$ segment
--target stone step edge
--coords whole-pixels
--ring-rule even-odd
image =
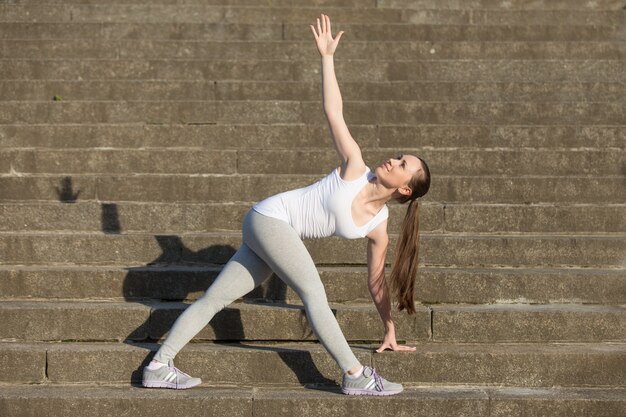
[[[326,154],[331,155],[335,152],[322,146],[306,148],[301,147],[283,148],[272,148],[268,149],[263,147],[253,148],[242,145],[240,148],[230,148],[216,149],[205,146],[154,146],[126,147],[120,146],[112,147],[108,146],[72,147],[59,148],[46,146],[13,146],[0,149],[0,154],[9,154],[19,152],[40,152],[44,153],[77,152],[91,152],[95,153],[116,152],[146,152],[181,151],[211,153],[233,154],[255,152],[270,154],[288,153],[301,154],[305,149],[307,153]],[[599,147],[497,147],[484,148],[474,147],[438,147],[434,149],[430,146],[418,147],[401,147],[404,152],[432,152],[436,153],[451,152],[473,152],[489,154],[520,152],[552,154],[557,153],[570,153],[574,155],[586,153],[626,152],[626,143],[624,148],[615,146]],[[363,153],[384,152],[395,155],[399,147],[362,146]],[[497,203],[467,203],[474,205],[496,205]],[[200,203],[182,202],[179,204],[202,204]],[[531,203],[531,205],[551,204],[553,203]],[[578,205],[593,205],[590,203],[578,203]],[[205,204],[220,204],[212,201]],[[516,205],[512,203],[501,203],[505,205]],[[282,174],[286,175],[300,175],[298,174]]]
[[[552,234],[546,233],[504,233],[500,234],[492,233],[474,233],[460,232],[456,233],[446,232],[441,233],[435,232],[420,232],[420,236],[440,239],[444,238],[467,239],[484,239],[482,240],[494,239],[499,240],[503,238],[519,240],[531,240],[535,239],[548,240],[560,240],[574,237],[577,240],[585,239],[592,240],[619,240],[626,239],[626,234],[622,232],[612,233],[605,232],[596,234],[585,233],[579,234],[563,233],[561,232]],[[17,236],[21,237],[44,236],[96,236],[101,237],[105,236],[118,238],[126,236],[142,236],[151,237],[164,235],[165,236],[174,234],[178,237],[218,237],[222,236],[231,237],[241,237],[241,232],[238,228],[237,230],[214,231],[208,232],[185,232],[165,233],[139,232],[135,231],[115,233],[109,233],[101,231],[0,231],[0,238],[4,236]],[[398,235],[394,233],[388,233],[392,239]]]
[[[446,271],[457,272],[461,271],[476,272],[504,272],[513,274],[519,272],[555,273],[565,271],[570,271],[578,273],[610,273],[621,274],[626,268],[558,267],[549,268],[517,267],[504,266],[500,267],[488,267],[420,266],[419,271],[426,271],[430,272],[439,271]],[[62,264],[50,265],[46,264],[10,265],[0,264],[0,271],[40,271],[51,270],[60,271],[69,270],[100,271],[104,270],[119,271],[124,271],[128,270],[128,265],[106,264],[95,265],[91,264]],[[171,264],[161,265],[148,265],[142,264],[132,269],[138,271],[143,270],[147,271],[164,272],[170,271],[181,272],[214,271],[221,270],[222,265]],[[319,271],[367,272],[367,266],[349,265],[316,265]],[[387,269],[391,268],[387,265]]]
[[[479,342],[463,342],[401,339],[405,344],[415,346],[421,353],[430,351],[445,352],[448,348],[450,352],[458,353],[459,349],[465,348],[479,352],[490,350],[502,352],[521,349],[525,352],[532,351],[548,352],[561,351],[590,352],[590,349],[611,350],[626,352],[626,342],[508,342],[496,341],[487,343]],[[1,340],[0,345],[0,350],[34,351],[65,350],[73,350],[96,351],[110,349],[125,351],[145,350],[156,351],[163,343],[149,342],[82,341],[61,342],[53,341],[11,341]],[[271,348],[276,351],[283,349],[296,350],[304,352],[328,352],[318,341],[260,341],[220,342],[205,340],[191,341],[185,346],[185,350],[230,350],[238,352],[247,350],[255,351],[259,348]],[[369,343],[351,342],[350,346],[357,349],[368,350],[375,356],[374,350],[379,347],[380,343]],[[387,350],[383,355],[402,355]]]
[[[87,384],[83,383],[67,384],[14,384],[0,383],[0,398],[10,402],[10,398],[23,399],[29,398],[38,399],[45,398],[56,399],[68,397],[75,401],[77,396],[85,400],[102,398],[117,401],[125,397],[129,399],[150,399],[195,398],[223,400],[230,399],[234,401],[249,400],[276,400],[297,401],[322,399],[336,401],[352,402],[357,400],[346,395],[339,395],[339,388],[313,384],[302,385],[266,384],[243,385],[239,386],[224,384],[216,385],[204,384],[190,390],[152,390],[129,384]],[[387,398],[386,405],[395,398],[403,402],[409,399],[417,401],[433,399],[454,401],[456,399],[465,400],[469,399],[488,401],[498,400],[503,401],[509,400],[513,402],[530,399],[564,401],[618,401],[626,404],[626,388],[618,387],[612,388],[600,387],[510,387],[460,384],[456,385],[448,384],[405,384],[405,392],[396,397]],[[374,398],[361,398],[362,404],[367,407],[372,405],[370,401],[378,401]],[[199,407],[207,405],[203,402]]]
[[[582,27],[589,28],[620,28],[619,24],[581,23],[566,23],[556,22],[552,24],[545,23],[533,24],[500,24],[496,22],[468,23],[415,23],[404,21],[381,23],[364,23],[343,21],[338,24],[343,28],[342,30],[360,26],[370,28],[385,27],[398,28],[433,28],[438,29],[443,27],[466,28],[484,28],[488,29],[504,27],[508,29],[545,28],[561,28],[565,27],[576,28]],[[134,21],[130,22],[124,21],[95,21],[91,20],[55,21],[25,21],[21,20],[13,21],[4,20],[0,22],[32,26],[53,24],[70,26],[75,25],[101,25],[108,26],[123,25],[128,26],[183,25],[209,26],[220,27],[228,26],[265,28],[273,26],[282,27],[280,26],[302,27],[305,23],[294,23],[290,21],[275,21],[262,23],[225,21],[219,22],[156,22]],[[619,16],[620,10],[596,10],[596,14],[602,15],[609,12]],[[100,5],[99,6],[109,7],[118,5],[127,6],[127,4]],[[176,4],[177,7],[185,7],[185,5]],[[94,4],[87,5],[93,10]],[[320,10],[318,6],[310,10]],[[67,5],[57,4],[59,8]],[[150,3],[150,7],[159,6]],[[420,9],[421,13],[429,9]],[[105,41],[113,41],[110,39],[101,39]],[[365,9],[352,8],[360,11]],[[520,10],[513,10],[514,14]],[[212,7],[206,4],[206,8]],[[588,13],[594,13],[591,9]],[[288,39],[294,41],[299,39]],[[566,13],[571,11],[566,9]],[[227,10],[230,11],[231,5]],[[317,18],[313,15],[312,19]]]
[[[423,313],[435,314],[439,311],[449,310],[491,312],[495,314],[503,311],[514,312],[535,312],[539,313],[548,312],[612,312],[626,315],[626,304],[565,304],[561,303],[535,304],[521,303],[515,304],[422,304],[416,302],[415,307]],[[175,310],[187,308],[192,303],[177,301],[153,301],[149,300],[133,301],[89,300],[34,300],[15,300],[3,301],[0,310],[59,308],[68,310],[95,307],[106,307],[114,309],[125,308],[135,308],[155,310]],[[247,301],[236,301],[228,305],[225,309],[236,310],[253,310],[273,308],[284,309],[302,309],[304,304],[299,300],[291,300],[287,302],[259,302],[245,300]],[[331,308],[339,310],[367,311],[375,310],[375,305],[371,302],[353,302],[337,303],[333,302],[327,303]]]
[[[469,10],[459,6],[464,2],[447,1],[441,2],[438,7],[431,6],[434,2],[415,1],[411,2],[402,2],[386,1],[382,3],[369,0],[366,4],[371,5],[364,8],[356,8],[357,1],[341,1],[339,5],[326,7],[339,10],[350,9],[384,11],[401,10],[419,10],[414,8],[418,6],[420,10],[452,12],[467,11],[530,11],[570,11],[572,3],[578,6],[585,4],[584,12],[605,11],[613,11],[618,9],[603,7],[621,7],[623,3],[615,1],[603,1],[598,6],[597,1],[553,2],[557,6],[544,6],[545,2],[540,2],[539,6],[531,4],[527,7],[519,8],[519,1],[505,3],[484,1],[471,2]],[[252,5],[248,2],[237,3],[211,0],[202,2],[197,0],[182,0],[173,5],[186,7],[207,6],[226,9],[235,8],[243,8],[258,9],[262,7]],[[272,2],[265,0],[257,3],[265,4],[272,9],[319,10],[319,5],[309,6],[309,2],[297,1],[294,6],[284,6],[285,2],[278,2],[278,5],[271,6]],[[84,2],[73,0],[62,3],[63,5],[76,7],[92,5],[106,7],[120,2],[103,0],[96,2]],[[17,3],[17,6],[38,6],[40,2],[31,0]],[[142,2],[131,1],[122,3],[131,7],[145,6]],[[155,6],[173,6],[172,2],[167,2],[156,1]],[[415,5],[415,7],[408,7],[403,4]],[[567,3],[567,8],[563,7],[563,3]],[[404,6],[393,6],[398,3]],[[55,6],[54,2],[47,6]]]
[[[201,62],[212,63],[216,62],[231,63],[244,63],[273,62],[277,64],[301,65],[319,63],[319,58],[303,59],[269,59],[247,58],[219,59],[151,58],[141,58],[133,59],[125,58],[121,59],[101,58],[0,58],[0,62],[62,62],[79,63],[98,61],[117,64],[124,63],[145,63],[147,62],[162,63]],[[377,63],[383,63],[387,62],[391,63],[408,62],[424,63],[426,65],[430,63],[442,63],[446,64],[460,62],[483,63],[499,63],[504,62],[525,64],[530,63],[534,64],[546,62],[573,63],[571,64],[589,63],[589,59],[585,58],[572,58],[568,59],[560,58],[528,59],[520,58],[503,59],[501,58],[483,59],[469,58],[441,59],[417,59],[413,60],[409,59],[377,59],[374,61],[366,59],[346,58],[341,58],[335,62],[343,65],[354,64],[355,68],[363,65],[372,66],[372,62]],[[604,63],[622,63],[624,58],[614,58],[612,59],[597,59],[593,60],[595,64]],[[165,78],[164,80],[178,81],[178,79]],[[88,81],[97,81],[100,79],[88,79]],[[13,79],[6,79],[2,78],[2,80],[8,81]]]
[[[1,84],[22,84],[27,85],[49,83],[78,84],[100,83],[115,84],[136,84],[143,87],[146,83],[163,84],[201,84],[211,86],[215,84],[246,84],[295,85],[320,86],[319,81],[293,80],[284,81],[266,80],[234,79],[230,80],[214,79],[201,80],[185,79],[177,80],[165,79],[143,80],[132,79],[72,80],[37,79],[33,80],[14,79],[0,80]],[[350,81],[342,82],[342,86],[349,87],[355,85],[373,85],[377,86],[417,84],[422,85],[457,85],[475,85],[506,86],[520,84],[537,86],[538,85],[556,85],[575,86],[586,85],[590,86],[601,85],[609,85],[622,86],[624,82],[614,81],[590,81],[586,80],[574,81],[542,81],[538,82],[524,81],[514,81],[508,82],[499,80],[489,81],[484,80],[470,81],[457,81],[445,80],[426,80]],[[192,100],[196,101],[214,101],[212,100]],[[310,102],[319,100],[306,100]],[[191,101],[189,100],[176,100],[180,101]],[[297,101],[295,100],[282,100],[286,101]]]
[[[405,366],[412,368],[420,363],[420,358],[439,358],[455,360],[466,357],[473,357],[483,364],[477,363],[477,371],[494,359],[502,367],[504,358],[511,357],[516,363],[523,364],[525,358],[534,358],[549,363],[555,360],[563,366],[569,367],[581,360],[604,363],[618,363],[620,359],[626,357],[626,343],[496,343],[490,344],[466,343],[419,342],[408,340],[399,343],[417,348],[413,354],[387,352],[380,354],[374,352],[380,343],[349,343],[361,363],[392,373]],[[156,343],[124,343],[86,342],[51,343],[33,342],[0,342],[0,354],[12,369],[19,370],[20,364],[11,363],[10,359],[29,358],[27,364],[32,379],[22,379],[20,383],[91,383],[99,372],[96,368],[90,373],[67,377],[67,369],[61,372],[64,376],[59,375],[60,370],[67,367],[67,361],[78,362],[72,358],[78,357],[98,368],[108,367],[106,363],[98,362],[98,358],[120,358],[122,374],[133,375],[134,382],[140,379],[140,371],[162,344]],[[260,342],[226,343],[194,342],[185,346],[177,360],[184,368],[193,369],[197,366],[207,368],[206,364],[197,364],[197,358],[242,357],[244,366],[237,372],[244,372],[258,360],[277,360],[285,354],[303,358],[316,358],[318,369],[325,368],[324,373],[333,379],[339,374],[331,360],[328,369],[319,359],[329,360],[328,352],[317,342]],[[464,382],[469,380],[423,379],[408,377],[413,384],[456,385],[466,383],[490,386],[513,386],[524,383],[518,380],[501,383],[489,378]],[[577,383],[572,381],[559,383],[551,382],[549,386],[574,387],[578,386],[611,387],[623,385],[613,371],[613,379],[591,384],[582,379]],[[257,377],[247,380],[247,384],[284,383],[288,384],[297,383],[295,379],[285,381],[279,378],[261,379]],[[119,375],[115,377],[108,376],[106,383],[119,383],[127,380]],[[543,372],[535,367],[532,373]],[[312,384],[317,378],[305,380]],[[226,370],[227,366],[220,368],[220,373]],[[542,386],[540,382],[531,386],[538,387]],[[5,376],[5,382],[12,379]],[[589,368],[584,372],[593,372]]]
[[[291,103],[296,104],[304,104],[319,103],[321,100],[294,100],[282,99],[260,100],[243,99],[231,100],[180,100],[176,99],[152,100],[92,100],[78,99],[74,100],[66,99],[55,101],[51,99],[25,100],[12,100],[0,100],[0,104],[27,105],[40,105],[47,104],[53,106],[73,104],[98,104],[105,105],[109,104],[129,106],[137,104],[153,105],[159,105],[164,103],[173,105],[186,104],[214,104],[218,106],[222,104],[249,104],[262,103],[266,104],[270,102],[283,105]],[[421,100],[399,100],[390,99],[386,100],[344,100],[344,104],[387,104],[394,103],[399,105],[420,104],[454,104],[463,105],[482,104],[486,106],[490,105],[525,104],[536,104],[552,103],[556,105],[566,105],[579,104],[590,105],[613,104],[622,104],[624,99],[595,101],[581,99],[577,100],[562,100],[548,101],[543,99],[537,100],[487,100],[483,101],[475,100],[447,100],[443,101]],[[197,123],[191,122],[187,124],[218,124],[218,122],[207,122]],[[364,126],[358,123],[351,123],[351,125]],[[133,125],[138,122],[128,122]],[[109,125],[105,121],[103,125]]]
[[[11,128],[16,129],[31,129],[35,127],[48,127],[57,129],[68,128],[83,128],[88,129],[98,128],[109,129],[114,127],[144,129],[173,129],[185,127],[196,129],[200,127],[213,129],[224,128],[290,128],[317,129],[328,125],[314,122],[310,124],[287,122],[279,122],[266,125],[254,125],[243,123],[222,123],[218,124],[208,123],[204,124],[196,123],[164,123],[160,124],[152,123],[99,123],[95,122],[77,123],[66,123],[8,123],[0,125],[1,129]],[[407,129],[454,129],[483,128],[491,130],[514,129],[527,129],[531,130],[568,128],[575,131],[585,129],[625,128],[624,124],[598,124],[586,126],[582,125],[560,124],[509,124],[504,126],[487,124],[443,124],[423,123],[412,125],[388,123],[375,123],[371,124],[358,124],[359,128],[384,129],[396,128]],[[50,80],[54,81],[65,81],[63,80]]]
[[[559,355],[593,355],[622,357],[626,355],[626,342],[563,342],[559,343],[533,342],[492,342],[488,343],[446,342],[403,340],[397,339],[401,344],[416,347],[414,355],[449,355],[456,356],[460,354],[481,355],[546,355],[550,356]],[[133,342],[129,343],[115,342],[14,342],[0,341],[0,354],[7,355],[18,352],[22,354],[39,356],[42,367],[48,368],[52,362],[49,354],[70,353],[79,353],[97,356],[108,353],[133,355],[138,354],[147,355],[143,364],[160,348],[161,343],[149,342]],[[221,352],[228,353],[262,355],[279,355],[284,352],[306,354],[327,354],[326,349],[318,342],[266,342],[260,341],[235,343],[223,342],[195,341],[185,346],[182,355],[186,357],[202,355],[211,352],[219,354]],[[411,363],[416,358],[411,355],[387,351],[381,354],[375,352],[381,343],[368,343],[354,342],[349,345],[358,354],[362,362],[375,367],[378,358],[383,365],[392,356],[395,362],[402,358]],[[137,362],[137,366],[141,369],[141,363]],[[180,357],[183,362],[186,358]]]
[[[321,104],[319,99],[311,100],[287,100],[289,99],[253,100],[162,100],[66,100],[56,101],[48,99],[46,100],[3,100],[0,103],[5,104],[48,104],[57,106],[67,103],[114,104],[124,103],[125,104],[149,104],[172,103],[176,104],[185,103],[193,104],[206,103],[214,103],[218,106],[220,103],[239,104],[253,104],[270,102],[283,104],[296,103],[302,103],[306,104],[317,103]],[[450,100],[443,101],[435,100],[343,100],[344,104],[398,103],[399,104],[411,104],[415,103],[424,104],[448,104],[452,103],[467,104],[481,103],[482,104],[496,104],[501,105],[510,104],[533,104],[544,103],[545,100],[538,101],[530,100],[501,101]],[[600,100],[596,101],[578,100],[558,101],[563,104],[582,103],[586,105],[603,104],[622,104],[624,100]],[[361,126],[363,124],[351,123]]]
[[[131,173],[127,174],[107,173],[50,173],[46,174],[34,173],[0,173],[0,178],[53,178],[57,179],[61,177],[84,178],[122,178],[129,177],[134,179],[167,177],[178,178],[201,178],[214,177],[236,179],[263,178],[278,177],[296,179],[319,179],[322,174],[256,174],[247,174],[241,173],[229,174],[204,173],[200,174],[178,173]],[[453,175],[437,174],[437,179],[476,178],[490,178],[506,180],[513,179],[561,179],[565,178],[572,179],[623,179],[623,175],[615,174],[617,175],[507,175],[503,174],[487,175],[483,174],[470,176],[466,175]],[[23,200],[4,199],[0,199],[4,202],[22,201]],[[245,200],[235,200],[231,203],[239,203],[246,202]],[[131,202],[134,200],[121,200],[125,202]],[[23,201],[33,201],[31,198]],[[83,199],[82,201],[96,201]],[[51,201],[49,199],[40,201]]]
[[[578,203],[556,202],[509,203],[485,202],[458,202],[454,201],[448,202],[426,201],[421,201],[419,207],[428,206],[465,207],[529,207],[534,208],[539,207],[560,208],[558,207],[569,208],[614,207],[626,207],[626,203]],[[225,206],[234,207],[238,206],[251,207],[250,202],[244,201],[221,202],[219,201],[197,202],[188,201],[174,202],[165,202],[159,201],[155,202],[143,201],[125,201],[121,202],[104,200],[93,201],[85,200],[78,200],[71,205],[76,206],[84,205],[87,206],[98,205],[101,203],[118,203],[127,206],[181,206],[185,207],[202,206]],[[0,206],[63,206],[68,203],[57,201],[39,201],[26,200],[22,201],[8,201],[0,202]],[[281,174],[284,175],[312,175],[310,174]],[[33,148],[22,148],[32,152]],[[626,151],[620,148],[619,152]],[[63,175],[61,174],[49,174],[52,175]],[[6,152],[11,152],[10,148]],[[272,176],[277,174],[267,174]],[[604,151],[607,149],[598,149]],[[578,152],[576,149],[572,152]],[[0,153],[5,152],[0,150]],[[610,150],[613,148],[606,148]]]

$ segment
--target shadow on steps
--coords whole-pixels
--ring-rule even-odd
[[[219,272],[219,265],[225,264],[237,251],[230,245],[216,245],[196,251],[187,248],[180,237],[175,235],[154,235],[162,253],[144,266],[129,268],[124,281],[124,296],[127,301],[143,303],[151,308],[160,301],[181,301],[190,299],[194,293],[207,291]],[[336,382],[323,376],[315,365],[310,353],[295,349],[243,345],[239,342],[245,339],[245,333],[240,315],[240,310],[226,308],[215,315],[209,324],[215,335],[215,340],[233,347],[274,351],[294,373],[300,383],[310,388],[326,390],[339,387]],[[126,337],[125,343],[141,346],[141,342],[153,343],[163,339],[182,311],[175,309],[170,311],[162,310],[157,314],[150,314],[149,318]],[[287,285],[274,275],[265,282],[243,297],[244,302],[286,302]],[[119,234],[123,232],[116,204],[102,204],[101,219],[102,231],[107,234]],[[149,352],[140,365],[132,374],[130,379],[131,385],[140,386],[143,367],[150,362],[155,352],[148,347]],[[305,312],[301,310],[303,328],[307,327]],[[207,266],[216,266],[215,271],[207,275]]]

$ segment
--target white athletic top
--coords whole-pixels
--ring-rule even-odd
[[[306,187],[285,192],[272,196],[254,205],[253,209],[258,213],[287,222],[296,230],[302,239],[327,237],[333,235],[351,239],[361,238],[365,236],[388,217],[388,209],[386,204],[371,221],[360,227],[355,226],[352,216],[352,203],[355,197],[374,175],[367,166],[364,174],[358,179],[351,181],[345,181],[339,176],[339,167],[317,182]]]

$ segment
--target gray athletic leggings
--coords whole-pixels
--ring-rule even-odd
[[[303,302],[308,321],[318,339],[328,351],[344,372],[360,364],[351,350],[328,304],[324,288],[314,263],[305,246],[295,230],[286,222],[260,214],[251,209],[246,216],[243,223],[243,243],[226,265],[204,295],[189,307],[184,312],[176,321],[167,337],[154,358],[163,363],[167,363],[202,329],[208,324],[215,314],[265,281],[274,272],[299,295]]]

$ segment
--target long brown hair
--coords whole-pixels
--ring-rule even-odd
[[[430,171],[425,161],[418,157],[422,164],[423,170],[414,175],[409,184],[412,194],[408,196],[403,196],[397,199],[400,204],[409,203],[403,222],[401,232],[397,242],[394,259],[390,276],[390,285],[400,311],[406,309],[410,315],[416,312],[414,304],[414,285],[417,271],[418,261],[419,237],[419,205],[417,198],[421,197],[427,193],[430,186]]]

